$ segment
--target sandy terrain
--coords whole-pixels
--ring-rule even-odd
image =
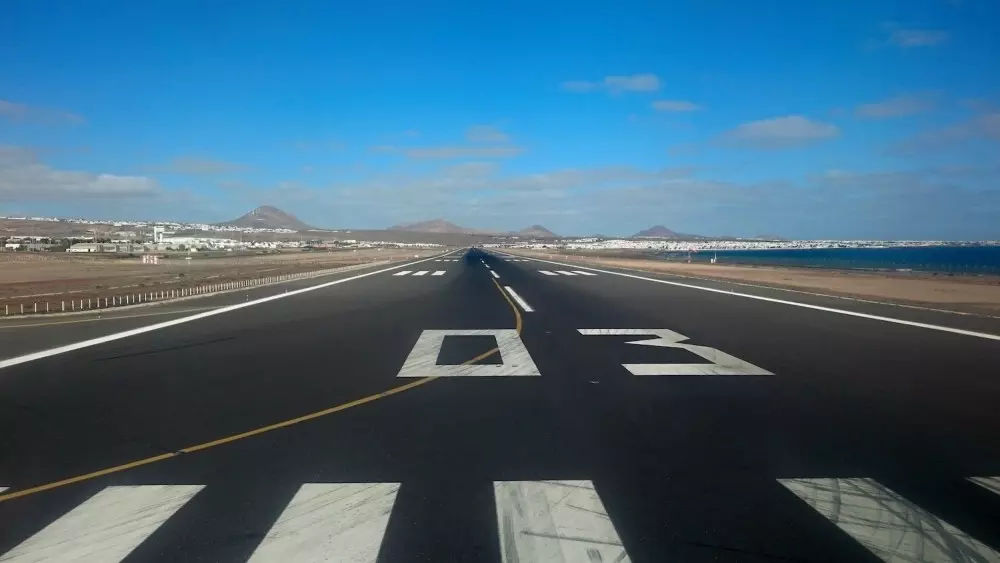
[[[516,250],[510,253],[562,261],[574,261],[599,266],[610,266],[696,277],[740,282],[844,296],[1000,316],[1000,278],[989,276],[938,276],[914,273],[877,273],[799,268],[738,266],[734,265],[694,264],[637,258],[574,255],[549,252]]]
[[[156,265],[142,264],[139,257],[118,258],[107,255],[82,255],[31,253],[0,253],[0,308],[9,304],[12,310],[19,310],[21,304],[33,310],[33,303],[58,302],[65,300],[107,297],[132,293],[182,289],[206,283],[220,283],[293,273],[321,270],[375,261],[398,261],[418,255],[427,256],[437,252],[427,250],[399,249],[376,250],[367,249],[358,251],[314,252],[284,252],[280,254],[208,257],[196,257],[189,261],[181,255],[162,260]]]

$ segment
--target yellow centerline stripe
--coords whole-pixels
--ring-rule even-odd
[[[241,440],[322,417],[368,403],[424,385],[440,378],[436,376],[431,376],[339,405],[237,434],[183,448],[177,451],[162,454],[45,484],[0,495],[0,502],[19,498],[76,483],[150,464]],[[511,308],[515,316],[515,330],[520,335],[522,328],[522,318],[518,309],[496,281],[492,280],[495,286]],[[462,363],[469,366],[498,352],[499,348],[494,348]]]

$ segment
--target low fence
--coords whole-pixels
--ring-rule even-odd
[[[53,301],[38,301],[9,304],[4,305],[4,316],[38,315],[81,312],[110,309],[193,297],[239,290],[333,274],[388,263],[383,261],[334,268],[270,276],[210,284],[205,284],[192,287],[170,288],[153,291],[126,293],[118,293],[105,296]]]

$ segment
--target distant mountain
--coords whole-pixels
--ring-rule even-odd
[[[645,229],[633,235],[632,238],[646,238],[669,239],[703,239],[708,237],[700,235],[686,234],[676,232],[661,225],[656,225],[646,229]]]
[[[265,205],[257,208],[245,214],[237,219],[219,224],[225,226],[231,226],[257,228],[282,229],[289,229],[298,231],[309,230],[313,228],[293,216],[275,207]]]
[[[476,230],[463,227],[438,218],[433,220],[396,225],[388,228],[388,230],[397,231],[405,231],[431,233],[476,234]]]
[[[677,238],[681,236],[680,234],[661,225],[656,225],[643,230],[633,235],[633,238]]]
[[[536,224],[521,230],[514,234],[522,237],[541,238],[557,238],[560,236],[542,226]]]

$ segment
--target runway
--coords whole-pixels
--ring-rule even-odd
[[[444,255],[283,286],[192,302],[154,317],[0,330],[0,490],[0,562],[51,561],[150,562],[380,561],[588,562],[741,561],[1000,561],[1000,322],[942,314],[519,257],[495,250],[467,249]]]

